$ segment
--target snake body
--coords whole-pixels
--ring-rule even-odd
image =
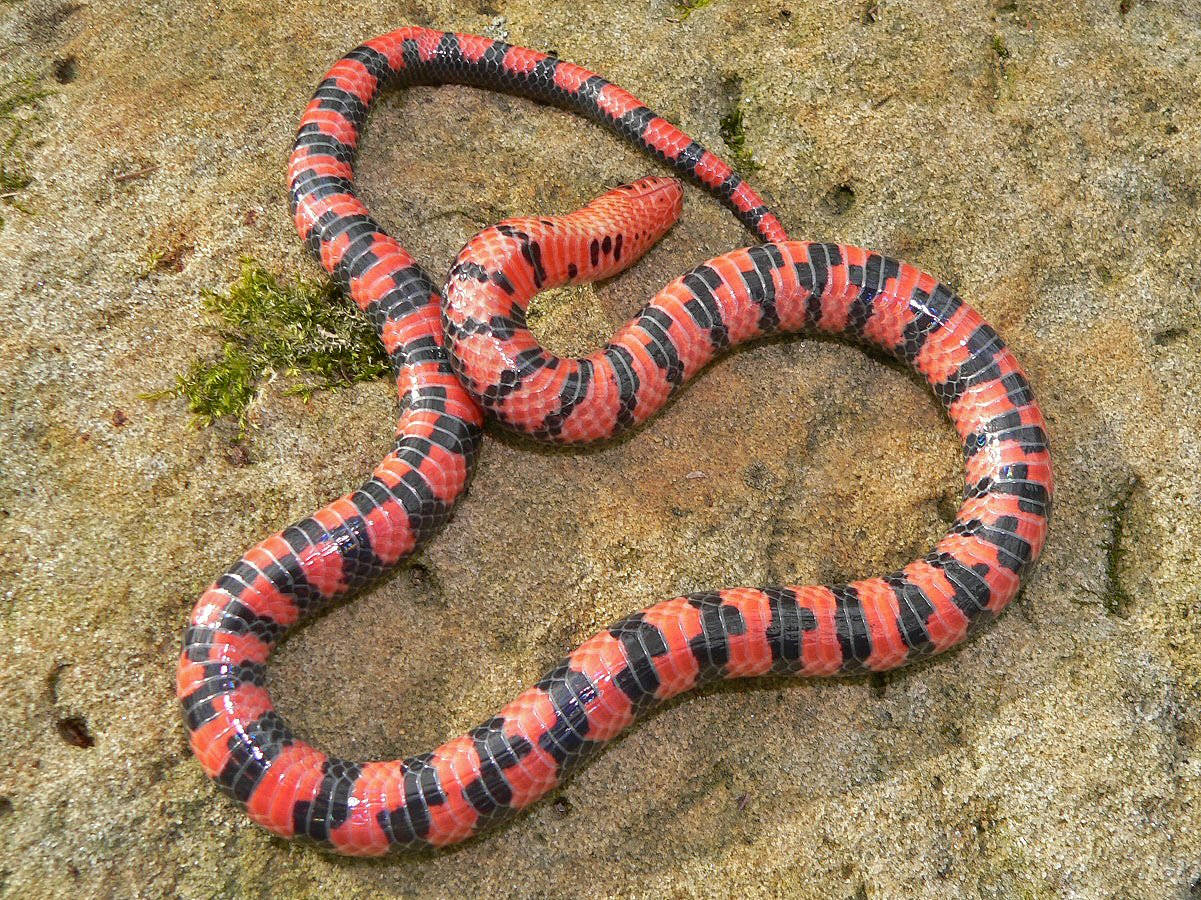
[[[885,670],[951,647],[1002,611],[1043,547],[1052,497],[1052,474],[1043,420],[1021,367],[996,332],[968,305],[928,274],[872,251],[840,244],[790,241],[776,217],[730,167],[620,88],[573,63],[483,37],[408,27],[360,45],[334,64],[305,112],[290,161],[291,198],[297,230],[324,266],[374,322],[391,357],[403,406],[394,447],[361,487],[251,548],[201,596],[185,633],[176,683],[194,753],[209,776],[270,831],[355,855],[452,844],[547,794],[587,754],[622,732],[647,708],[709,680],[775,673],[826,675]],[[608,438],[643,421],[724,349],[769,333],[804,331],[838,335],[888,352],[923,375],[945,406],[964,444],[965,499],[950,531],[928,555],[889,575],[839,585],[731,588],[675,597],[628,616],[574,649],[545,676],[481,725],[431,751],[396,761],[356,762],[331,756],[298,739],[274,709],[264,683],[270,650],[297,625],[404,561],[445,522],[470,479],[487,411],[503,423],[549,441],[576,442]],[[470,240],[451,271],[445,300],[413,258],[374,221],[354,191],[352,161],[369,106],[387,84],[460,83],[520,94],[568,108],[610,127],[719,199],[765,243],[708,260],[666,287],[600,351],[580,359],[559,359],[540,347],[524,322],[530,296],[553,285],[607,276],[629,264],[675,221],[682,196],[674,179],[650,178],[616,189],[573,214],[502,222]]]

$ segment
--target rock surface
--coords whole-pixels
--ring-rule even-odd
[[[629,3],[496,0],[332,4],[12,1],[0,5],[0,81],[34,75],[53,88],[23,140],[32,181],[0,234],[0,894],[7,896],[418,896],[1185,897],[1201,895],[1201,559],[1201,9],[1195,0],[999,0],[989,3],[714,0],[686,15],[666,0]],[[908,259],[952,283],[996,325],[1024,362],[1048,416],[1060,490],[1048,550],[1023,596],[995,627],[956,653],[886,677],[835,682],[765,681],[712,688],[653,714],[546,801],[493,834],[447,854],[364,863],[288,845],[249,825],[191,760],[172,689],[178,641],[191,604],[210,578],[254,541],[356,484],[389,444],[394,406],[384,381],[301,401],[268,390],[247,457],[232,451],[229,427],[191,430],[181,402],[141,400],[215,345],[200,316],[200,291],[229,283],[247,254],[291,277],[314,274],[288,219],[283,168],[295,123],[324,68],[358,41],[409,22],[479,32],[550,50],[608,75],[720,152],[719,121],[740,107],[759,185],[796,236],[857,242]],[[278,653],[271,680],[278,705],[304,735],[344,756],[375,757],[414,753],[479,722],[595,629],[657,598],[718,585],[854,577],[902,564],[937,540],[959,488],[958,448],[934,401],[919,385],[849,346],[797,339],[753,348],[718,364],[650,426],[618,445],[585,452],[542,452],[490,433],[470,496],[415,566],[302,631]],[[369,206],[432,272],[443,272],[469,233],[506,215],[569,210],[608,185],[658,168],[585,121],[520,100],[450,86],[388,95],[370,122],[359,175]],[[555,349],[580,350],[601,339],[670,277],[749,238],[716,204],[690,188],[683,222],[626,277],[543,301],[539,328]],[[173,264],[147,273],[143,261],[166,248]]]

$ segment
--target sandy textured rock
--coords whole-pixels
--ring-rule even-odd
[[[1201,892],[1199,561],[1201,506],[1201,6],[1194,0],[837,3],[717,0],[682,19],[671,3],[485,1],[384,4],[129,3],[33,0],[0,4],[0,79],[36,74],[54,88],[24,146],[33,182],[0,233],[0,892],[7,896],[731,895],[829,897],[1189,897]],[[270,390],[245,464],[229,452],[231,429],[190,430],[182,403],[139,399],[215,344],[201,326],[200,291],[234,279],[240,255],[253,255],[288,276],[313,273],[287,218],[283,172],[291,134],[318,77],[340,53],[365,38],[408,22],[479,31],[550,50],[606,73],[720,151],[719,121],[740,103],[756,176],[794,235],[858,242],[906,258],[955,284],[1004,334],[1027,368],[1048,415],[1060,489],[1045,559],[1010,614],[963,650],[882,679],[725,685],[659,710],[542,804],[496,833],[442,856],[353,863],[285,844],[250,826],[191,761],[172,689],[177,643],[191,603],[210,578],[253,541],[356,484],[389,444],[393,404],[385,382],[320,396],[307,405]],[[590,452],[544,453],[490,434],[471,494],[415,567],[301,632],[279,654],[271,678],[278,704],[304,734],[344,756],[414,753],[483,719],[582,637],[646,602],[713,585],[858,576],[902,563],[937,539],[959,485],[958,449],[935,403],[917,383],[847,346],[799,339],[758,347],[721,362],[650,426],[621,444]],[[432,271],[442,272],[471,231],[504,215],[567,210],[607,185],[657,168],[587,122],[524,101],[452,87],[389,95],[369,125],[360,177],[369,206]],[[578,350],[601,338],[670,277],[749,238],[718,206],[690,189],[684,222],[625,278],[543,302],[542,330],[551,346]],[[180,267],[143,275],[147,255],[167,246]],[[75,78],[56,85],[52,63],[70,57]]]

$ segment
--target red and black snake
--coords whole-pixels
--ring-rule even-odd
[[[624,730],[648,707],[709,680],[776,673],[827,675],[886,670],[949,648],[1001,612],[1043,547],[1054,488],[1044,423],[1022,368],[996,332],[954,293],[925,272],[857,246],[789,241],[778,220],[731,168],[622,89],[558,57],[475,36],[407,27],[363,44],[334,64],[305,112],[290,160],[291,200],[297,229],[323,265],[374,322],[392,360],[403,406],[394,447],[361,487],[250,549],[201,596],[185,633],[176,682],[194,752],[207,773],[269,830],[358,856],[458,842],[543,796],[580,760]],[[543,678],[478,727],[428,752],[397,761],[358,762],[332,757],[298,739],[271,706],[265,668],[271,649],[297,625],[405,560],[445,522],[470,481],[487,410],[508,426],[560,443],[608,438],[648,418],[677,389],[727,348],[770,333],[806,331],[839,335],[889,353],[921,373],[945,406],[964,443],[965,499],[949,532],[927,555],[885,576],[836,585],[721,589],[669,599],[629,616],[577,647]],[[446,300],[410,255],[375,222],[354,191],[352,162],[369,107],[385,85],[455,82],[515,93],[574,110],[615,130],[718,198],[766,243],[712,258],[668,285],[602,349],[583,359],[558,359],[541,348],[525,324],[526,303],[538,290],[618,272],[670,227],[679,211],[682,190],[673,179],[653,178],[621,187],[569,216],[510,220],[471,239],[451,271]]]

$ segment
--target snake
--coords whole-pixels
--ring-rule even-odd
[[[391,361],[402,408],[392,448],[360,487],[250,548],[202,593],[186,627],[175,680],[192,751],[206,774],[266,830],[352,856],[444,846],[467,839],[546,796],[577,765],[659,703],[713,680],[776,674],[826,676],[881,672],[949,649],[994,619],[1013,598],[1044,545],[1052,503],[1053,479],[1045,423],[1023,369],[997,332],[950,288],[913,266],[853,245],[791,241],[776,215],[730,166],[622,88],[560,57],[480,36],[406,26],[356,47],[329,69],[303,115],[289,162],[290,202],[298,233],[324,268],[374,324]],[[926,555],[886,575],[827,586],[786,585],[705,590],[652,604],[586,640],[492,717],[432,750],[391,761],[356,761],[328,754],[300,738],[273,707],[266,683],[268,655],[296,627],[408,560],[447,520],[469,483],[488,418],[542,440],[566,444],[607,440],[642,424],[688,381],[730,348],[772,333],[832,335],[888,355],[924,378],[945,408],[964,449],[964,500],[948,532]],[[762,242],[703,262],[665,287],[600,350],[579,358],[558,358],[540,345],[525,319],[530,299],[544,289],[611,276],[638,259],[680,216],[682,189],[677,178],[652,176],[617,188],[567,215],[510,219],[481,231],[460,252],[442,289],[371,215],[355,191],[353,161],[369,109],[386,86],[456,83],[515,94],[570,110],[605,126],[720,201]]]

